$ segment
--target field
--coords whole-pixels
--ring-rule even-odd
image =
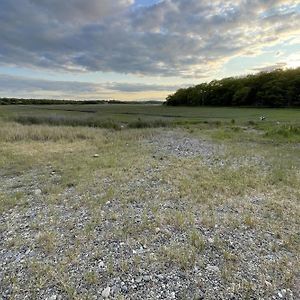
[[[209,108],[168,107],[157,105],[104,105],[0,106],[0,299],[270,299],[300,299],[300,109]],[[262,122],[259,116],[266,116]]]

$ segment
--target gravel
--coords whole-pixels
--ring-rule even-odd
[[[224,147],[178,133],[168,131],[144,142],[151,146],[152,156],[161,162],[155,167],[146,168],[142,174],[136,174],[124,184],[111,182],[109,178],[101,178],[102,182],[118,186],[120,197],[109,200],[99,207],[91,208],[84,203],[87,197],[98,198],[98,194],[85,193],[73,187],[69,187],[59,194],[55,202],[47,201],[48,195],[43,192],[42,181],[37,180],[37,174],[50,175],[53,181],[59,181],[59,175],[49,167],[39,170],[32,170],[25,174],[0,175],[0,190],[8,195],[19,191],[26,195],[26,205],[22,207],[16,206],[3,213],[0,218],[0,299],[146,299],[300,299],[299,289],[289,285],[281,279],[286,273],[280,273],[281,262],[285,260],[287,265],[281,271],[287,272],[289,268],[288,262],[295,254],[280,246],[280,240],[270,233],[260,229],[250,229],[243,225],[236,228],[228,227],[223,221],[229,213],[237,218],[239,213],[226,204],[220,204],[216,213],[217,222],[214,226],[206,225],[203,221],[201,211],[193,208],[190,202],[180,198],[172,183],[162,180],[160,175],[169,165],[169,156],[188,159],[198,157],[206,164],[218,161],[223,155]],[[204,245],[202,250],[192,247],[189,240],[189,225],[180,227],[175,220],[167,222],[165,218],[190,211],[196,231],[201,237]],[[254,206],[254,212],[260,210],[260,206],[266,200],[264,195],[242,199]],[[271,250],[275,243],[281,249],[275,253]],[[122,196],[132,200],[124,202]],[[165,195],[161,202],[161,194]],[[225,259],[224,252],[228,253]]]

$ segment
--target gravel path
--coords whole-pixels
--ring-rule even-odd
[[[36,175],[41,174],[53,183],[59,183],[59,175],[51,167],[22,174],[0,176],[0,191],[10,194],[20,192],[26,195],[26,203],[16,206],[1,214],[0,221],[0,299],[171,299],[299,299],[300,294],[294,283],[288,285],[289,263],[295,260],[295,253],[288,250],[274,233],[243,223],[228,226],[228,220],[237,218],[241,212],[238,203],[251,204],[252,214],[259,214],[261,207],[268,199],[268,195],[235,198],[217,206],[213,215],[205,211],[205,204],[200,211],[196,203],[182,197],[173,183],[164,177],[174,158],[191,159],[199,157],[204,165],[223,155],[223,148],[206,141],[184,136],[180,133],[165,132],[145,142],[152,148],[152,156],[157,166],[136,171],[127,181],[115,182],[110,178],[99,178],[99,185],[103,190],[83,192],[71,186],[58,194],[54,199],[45,191],[42,180]],[[109,188],[118,188],[118,197],[111,199],[105,198]]]

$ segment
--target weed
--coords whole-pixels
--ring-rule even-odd
[[[199,251],[203,251],[205,248],[205,244],[206,244],[204,239],[200,233],[196,230],[194,228],[189,235],[189,240],[190,244],[194,247]]]

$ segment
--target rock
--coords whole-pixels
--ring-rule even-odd
[[[102,292],[102,297],[107,298],[110,296],[111,289],[109,288],[111,287],[109,287],[105,288]]]
[[[278,292],[279,299],[280,298],[282,298],[280,299],[285,298],[286,294],[286,290],[284,289]]]
[[[151,276],[145,275],[143,278],[145,282],[149,282],[151,280]]]
[[[214,272],[218,272],[221,270],[216,266],[208,265],[206,268],[207,271]]]
[[[97,158],[99,157],[99,154],[93,154],[95,155],[92,157]]]
[[[164,276],[160,274],[156,276],[159,280],[164,280]]]
[[[155,230],[156,235],[157,234],[161,231],[159,227],[156,227]]]
[[[43,192],[39,189],[35,189],[37,190],[34,190],[34,194],[37,196],[41,195],[42,193]]]
[[[142,276],[139,276],[136,280],[137,283],[141,283],[142,279],[143,279]]]
[[[214,244],[214,239],[212,238],[208,238],[208,243],[210,244]]]
[[[103,261],[100,261],[98,265],[99,270],[100,269],[105,267],[105,265]]]
[[[268,281],[266,279],[265,283],[267,287],[271,288],[272,286],[272,284]]]

